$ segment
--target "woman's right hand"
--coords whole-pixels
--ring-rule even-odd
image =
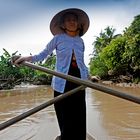
[[[31,62],[32,60],[32,56],[28,56],[24,57],[20,56],[21,57],[17,57],[17,59],[13,60],[12,58],[12,64],[13,64],[18,67],[19,67],[22,62],[27,61]]]

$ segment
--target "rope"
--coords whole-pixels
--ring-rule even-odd
[[[79,91],[80,90],[84,89],[86,87],[82,86],[80,86],[72,90],[58,96],[48,101],[47,102],[40,105],[28,111],[23,113],[24,114],[19,115],[0,124],[0,130],[2,130],[18,122],[31,115],[47,107],[60,101],[73,94]]]

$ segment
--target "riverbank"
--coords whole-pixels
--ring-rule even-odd
[[[137,83],[133,83],[129,81],[131,79],[126,79],[125,78],[126,82],[122,82],[124,81],[124,79],[120,79],[123,80],[121,82],[117,82],[117,80],[112,79],[114,80],[102,80],[100,77],[96,76],[91,76],[91,81],[93,82],[97,82],[101,84],[107,85],[111,85],[121,87],[135,88],[140,88],[140,82],[136,84]]]
[[[123,87],[134,88],[140,88],[140,83],[137,84],[133,83],[115,83],[112,81],[100,81],[100,83],[107,85],[114,85],[119,87]]]

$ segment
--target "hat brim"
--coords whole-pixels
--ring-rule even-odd
[[[66,9],[62,11],[61,11],[55,15],[52,19],[50,23],[50,29],[53,35],[64,33],[64,29],[63,31],[60,27],[61,22],[61,18],[63,17],[65,13],[70,12],[71,12],[77,15],[78,17],[79,24],[82,25],[83,29],[83,34],[81,36],[85,34],[87,31],[89,27],[89,18],[88,16],[83,10],[75,8],[69,8],[71,9]]]

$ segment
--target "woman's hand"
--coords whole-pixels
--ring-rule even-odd
[[[22,62],[27,61],[31,62],[32,58],[32,56],[28,56],[24,57],[20,56],[19,57],[12,59],[12,64],[13,64],[18,67],[19,67]]]

